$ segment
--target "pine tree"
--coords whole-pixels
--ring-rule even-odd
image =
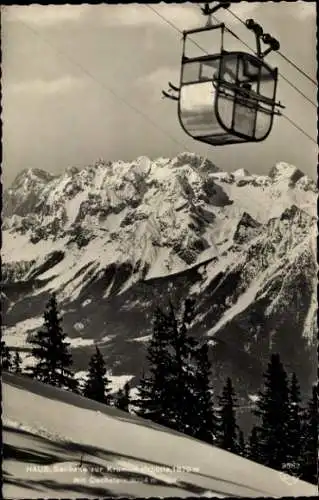
[[[252,430],[249,438],[249,442],[247,455],[249,459],[258,463],[260,463],[259,441],[258,429],[257,425],[252,428]]]
[[[21,366],[22,362],[21,357],[18,351],[16,351],[14,356],[12,366],[12,370],[17,374],[21,374],[22,372]]]
[[[33,377],[45,383],[55,386],[76,390],[77,384],[70,369],[72,365],[72,357],[69,351],[70,344],[66,342],[66,336],[61,326],[61,319],[58,312],[57,300],[55,294],[52,294],[44,313],[44,322],[43,329],[37,332],[37,333],[30,342],[34,346],[32,349],[32,356],[37,360],[37,364],[33,367],[29,367]]]
[[[98,347],[96,345],[96,352],[92,355],[90,359],[88,373],[88,377],[85,383],[83,394],[86,397],[101,403],[109,404],[111,400],[110,394],[110,388],[109,386],[110,382],[106,375],[107,371],[103,357]]]
[[[130,387],[128,381],[124,386],[124,388],[119,390],[116,396],[115,401],[115,406],[121,410],[127,412],[129,412],[130,394]]]
[[[200,427],[193,410],[195,404],[197,404],[199,385],[202,382],[203,374],[197,373],[196,355],[198,344],[194,338],[188,334],[188,330],[194,316],[194,301],[191,299],[186,299],[180,320],[171,303],[170,302],[169,315],[172,327],[172,331],[171,340],[173,348],[171,362],[172,372],[172,377],[169,384],[172,405],[171,419],[175,428],[181,432],[194,436],[198,434]]]
[[[318,387],[313,385],[312,392],[312,396],[308,403],[306,410],[305,409],[302,425],[302,431],[301,433],[302,437],[301,460],[300,471],[301,479],[314,484],[318,484],[318,409],[318,402],[317,395]]]
[[[289,409],[288,430],[288,453],[286,465],[287,473],[298,475],[300,465],[301,451],[301,409],[300,404],[301,400],[300,393],[300,387],[295,373],[292,373],[289,391]]]
[[[152,375],[147,375],[143,368],[140,381],[138,387],[138,394],[134,402],[137,409],[136,412],[138,415],[144,418],[150,418],[151,414],[150,409],[152,403],[153,381]],[[150,347],[148,351],[148,355],[149,357],[151,348]]]
[[[254,413],[262,420],[258,430],[259,441],[258,448],[258,453],[260,462],[265,465],[278,470],[282,470],[284,464],[286,464],[289,451],[289,447],[288,443],[289,437],[288,431],[289,411],[289,393],[288,388],[287,375],[281,362],[279,354],[272,354],[266,373],[264,375],[264,392],[260,392]]]
[[[237,453],[239,449],[238,442],[238,427],[236,421],[236,415],[235,411],[236,399],[231,379],[228,376],[225,386],[219,399],[220,411],[220,426],[218,434],[218,443],[221,448],[234,453]]]
[[[245,440],[244,434],[242,430],[240,429],[238,429],[238,446],[237,453],[241,456],[245,457],[247,456],[247,452]]]
[[[153,323],[153,334],[150,342],[148,348],[147,358],[149,363],[149,369],[147,373],[143,373],[138,389],[138,397],[135,403],[138,408],[137,413],[144,418],[149,419],[160,424],[170,426],[172,418],[172,396],[171,391],[172,385],[171,381],[172,375],[172,360],[171,343],[173,326],[169,317],[158,308],[155,311]]]
[[[192,417],[192,435],[197,438],[211,444],[214,444],[216,439],[216,429],[217,425],[216,416],[214,412],[213,393],[210,382],[211,366],[208,356],[208,343],[206,342],[195,350],[194,357],[196,362],[193,380],[193,384],[190,382],[191,387],[193,386],[193,391],[190,396],[194,399],[193,404],[189,406],[190,414]],[[194,411],[194,407],[196,407],[196,411]]]
[[[1,369],[6,371],[10,371],[12,368],[12,356],[9,348],[6,344],[2,339],[1,344]]]
[[[210,368],[207,343],[200,347],[198,342],[189,334],[189,329],[195,314],[194,301],[188,298],[179,314],[170,302],[167,314],[157,309],[155,315],[152,339],[148,349],[148,359],[150,363],[150,368],[147,375],[143,374],[139,387],[139,397],[137,401],[139,415],[203,440],[212,443],[214,438],[214,430],[215,424],[211,391],[209,382]]]

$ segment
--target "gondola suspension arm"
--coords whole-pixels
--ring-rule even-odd
[[[205,16],[208,16],[207,25],[208,27],[212,24],[211,20],[211,16],[220,9],[222,8],[226,9],[230,7],[231,3],[229,2],[221,1],[216,5],[212,7],[211,8],[209,3],[205,3],[204,7],[200,7],[202,12]],[[170,82],[168,82],[169,89],[167,90],[162,90],[162,94],[163,98],[166,98],[177,101],[179,100],[180,92],[180,88],[175,86]],[[175,92],[177,95],[172,94],[171,92]]]

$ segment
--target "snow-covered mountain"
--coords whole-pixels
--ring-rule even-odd
[[[3,373],[3,455],[2,470],[4,498],[99,498],[198,497],[284,497],[315,496],[317,490],[315,486],[283,473],[271,469],[153,423],[105,405],[26,378]]]
[[[266,176],[253,175],[242,168],[231,174],[219,170],[211,161],[189,153],[183,153],[172,159],[150,159],[142,157],[131,163],[101,161],[82,169],[70,168],[60,177],[32,168],[21,172],[3,198],[3,298],[5,333],[8,343],[26,344],[28,333],[37,328],[50,291],[55,290],[62,305],[65,329],[74,340],[74,357],[79,370],[85,369],[94,343],[98,341],[113,373],[139,375],[151,326],[152,307],[172,297],[175,303],[189,295],[196,297],[197,315],[193,330],[196,335],[210,337],[215,377],[223,379],[230,374],[243,387],[257,387],[270,350],[279,350],[285,363],[296,371],[305,387],[315,376],[315,361],[317,268],[316,261],[316,184],[296,167],[285,163],[276,164]]]

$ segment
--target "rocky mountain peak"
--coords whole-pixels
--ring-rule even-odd
[[[311,191],[315,193],[319,192],[318,191],[316,183],[307,175],[305,175],[299,179],[296,183],[296,187],[297,187],[304,191]]]
[[[233,172],[232,173],[235,178],[240,177],[242,177],[251,176],[250,172],[247,170],[243,168],[240,168]]]
[[[173,167],[178,167],[186,165],[189,165],[200,172],[205,173],[213,173],[221,171],[215,164],[208,159],[198,155],[194,153],[185,152],[177,155],[177,157],[172,161]]]
[[[293,165],[283,162],[279,162],[271,169],[269,173],[269,177],[275,182],[282,181],[287,181],[293,187],[305,174],[298,168]]]
[[[236,230],[234,234],[234,242],[240,244],[248,242],[258,235],[262,226],[262,224],[255,220],[251,215],[246,212],[244,212],[241,217],[240,221],[238,222]]]
[[[34,189],[38,183],[42,185],[49,182],[56,177],[56,176],[44,170],[36,168],[28,168],[21,171],[16,177],[10,187],[13,190],[22,188],[29,189]]]

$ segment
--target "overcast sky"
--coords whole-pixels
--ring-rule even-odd
[[[6,186],[24,168],[37,167],[59,174],[72,164],[80,167],[95,162],[98,158],[132,160],[141,155],[169,157],[187,149],[207,156],[221,168],[228,171],[243,167],[254,173],[267,173],[277,160],[293,163],[314,178],[317,165],[317,147],[283,118],[276,118],[271,136],[263,143],[219,147],[215,148],[195,141],[188,137],[179,126],[175,102],[161,99],[161,89],[166,87],[168,79],[178,84],[181,49],[181,36],[146,5],[83,5],[42,6],[38,5],[2,7],[3,165],[3,181]],[[280,40],[282,52],[316,80],[316,2],[282,2],[242,2],[232,5],[231,9],[243,18],[252,17]],[[317,110],[281,79],[278,89],[278,98],[286,107],[285,113],[316,140],[317,136]],[[160,4],[150,6],[181,30],[205,24],[197,4]],[[268,62],[279,67],[279,71],[313,101],[317,102],[316,87],[277,55],[269,55]],[[254,47],[253,35],[229,13],[223,10],[216,15],[245,41]],[[219,51],[215,43],[204,48]],[[132,107],[147,115],[148,121],[135,111]],[[245,48],[237,41],[236,46],[240,51]]]

